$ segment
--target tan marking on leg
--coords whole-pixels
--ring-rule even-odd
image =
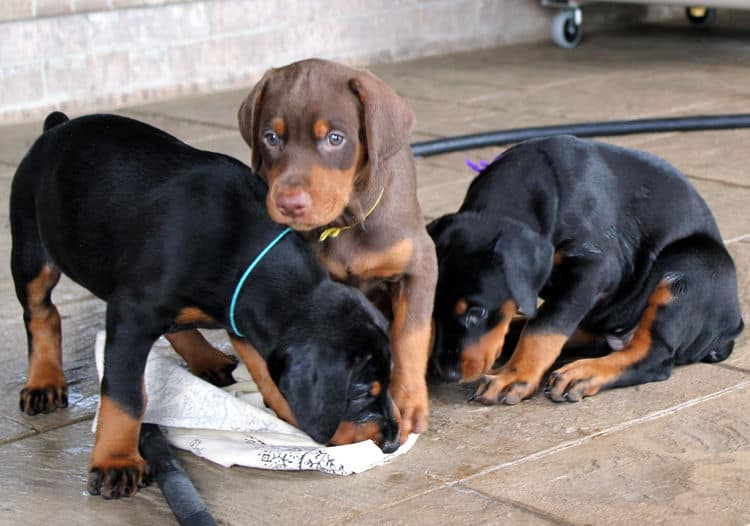
[[[670,284],[662,281],[653,292],[643,313],[639,324],[629,345],[619,351],[615,351],[604,357],[584,359],[574,361],[553,372],[550,378],[548,386],[548,397],[558,401],[565,399],[576,401],[586,396],[591,396],[599,392],[603,387],[619,378],[624,371],[646,358],[650,351],[652,343],[652,327],[659,309],[670,302],[673,298]],[[569,396],[565,396],[565,391],[570,391]]]
[[[500,309],[501,315],[500,320],[496,326],[481,337],[476,343],[464,347],[461,354],[462,368],[462,381],[474,381],[490,369],[501,352],[510,324],[517,309],[514,302],[506,301]]]
[[[198,330],[187,330],[179,332],[169,333],[164,335],[178,354],[186,361],[191,373],[212,383],[223,386],[231,384],[233,380],[231,373],[237,363],[235,358],[220,351],[210,344]]]
[[[28,304],[29,309],[33,310],[39,307],[43,311],[49,307],[45,304],[46,298],[51,289],[57,284],[60,276],[59,270],[53,268],[49,265],[44,265],[40,271],[39,275],[33,280],[27,284]]]
[[[540,378],[559,356],[563,345],[568,338],[563,334],[551,333],[553,334],[528,334],[522,335],[517,347],[507,365],[507,370],[515,371],[523,377],[528,378],[535,377]]]
[[[101,396],[94,446],[89,463],[89,490],[102,494],[105,498],[135,495],[144,481],[143,477],[149,472],[147,464],[138,451],[138,441],[140,432],[141,418],[133,418],[108,396]],[[112,477],[110,470],[123,470]],[[133,470],[135,477],[130,477],[126,470]],[[95,476],[93,472],[98,472]]]
[[[138,440],[141,422],[139,418],[133,418],[108,396],[104,395],[101,397],[95,437],[95,443],[91,458],[90,465],[105,470],[111,468],[117,468],[129,465],[139,465],[144,466],[145,462],[138,452]]]
[[[246,366],[264,399],[265,403],[276,413],[278,417],[297,427],[299,426],[288,403],[281,393],[271,377],[264,359],[253,346],[246,342],[229,336],[231,341]]]
[[[28,326],[31,336],[33,349],[29,357],[29,377],[25,387],[29,389],[58,388],[66,385],[62,365],[60,318],[56,308],[52,305],[45,318],[32,318],[29,322]]]
[[[429,406],[426,378],[426,373],[430,342],[432,338],[432,325],[429,319],[422,327],[408,328],[408,303],[404,287],[400,287],[393,301],[394,318],[390,331],[392,345],[393,365],[390,390],[394,401],[400,412],[402,425],[400,439],[402,443],[407,439],[410,432],[420,433],[426,430]]]
[[[47,300],[50,291],[59,280],[60,272],[46,264],[36,278],[27,284],[27,328],[30,334],[29,370],[28,379],[21,394],[22,409],[28,412],[48,411],[67,406],[67,385],[62,368],[61,331],[61,320],[57,308]],[[36,399],[33,403],[34,407],[30,407],[35,391],[45,391],[46,401],[39,405],[40,400]]]
[[[483,382],[477,389],[473,399],[487,404],[503,403],[513,405],[533,395],[536,391],[543,375],[555,361],[559,355],[567,338],[564,334],[529,334],[524,332],[510,360],[501,368],[486,375]]]

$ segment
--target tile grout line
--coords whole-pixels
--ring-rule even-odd
[[[0,441],[0,447],[20,441],[31,437],[36,436],[42,434],[37,430],[33,428],[19,435],[6,439]]]
[[[694,179],[703,182],[707,182],[714,183],[732,188],[750,189],[750,185],[743,184],[725,180],[702,176],[685,173],[686,177],[690,179]]]
[[[608,428],[574,440],[569,441],[515,460],[510,461],[488,468],[469,476],[448,484],[457,484],[473,480],[480,477],[508,467],[512,467],[542,458],[586,443],[594,439],[604,437],[628,429],[637,425],[655,420],[674,414],[691,407],[723,396],[750,386],[750,378],[739,383],[701,397],[689,400],[668,408],[656,411],[652,413]]]
[[[746,233],[748,234],[741,235],[730,239],[724,240],[725,245],[728,245],[734,243],[740,242],[750,238],[750,233]]]
[[[524,511],[544,520],[564,526],[576,526],[576,523],[567,520],[530,505],[510,499],[504,499],[496,497],[479,490],[458,484],[450,488],[455,491],[476,496],[482,498],[491,502],[508,506]]]
[[[43,435],[43,434],[60,429],[86,421],[94,419],[94,413],[89,415],[84,415],[70,420],[64,423],[46,428],[42,430],[32,427],[30,431],[24,434],[4,440],[0,440],[0,446],[2,446],[20,441],[31,437]]]
[[[746,374],[750,374],[750,369],[748,369],[741,367],[729,364],[723,363],[716,363],[714,365],[723,369],[742,373]]]
[[[472,475],[452,481],[443,483],[420,492],[394,501],[381,508],[384,509],[391,508],[398,505],[435,492],[441,489],[453,488],[464,483],[500,470],[543,458],[557,453],[589,442],[594,439],[607,436],[630,428],[639,424],[648,422],[677,413],[684,409],[715,399],[750,386],[750,379],[698,398],[689,400],[668,408],[654,412],[648,415],[622,423],[577,439],[566,442],[531,454],[527,456],[484,469]]]

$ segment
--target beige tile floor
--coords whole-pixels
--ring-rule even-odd
[[[431,383],[432,425],[407,455],[389,465],[354,477],[340,478],[313,473],[279,473],[237,468],[225,469],[185,454],[178,455],[215,516],[223,524],[653,524],[750,524],[750,345],[744,335],[731,358],[723,364],[680,367],[669,381],[607,392],[575,405],[553,404],[540,395],[516,407],[481,407],[465,403],[472,387]],[[419,117],[414,140],[480,131],[564,122],[750,111],[750,34],[738,27],[699,33],[679,23],[590,36],[576,51],[561,50],[548,43],[485,50],[372,68],[412,103]],[[0,277],[0,524],[168,524],[173,520],[157,488],[149,488],[133,499],[110,503],[85,494],[85,467],[93,440],[90,427],[97,400],[92,353],[95,332],[103,327],[103,304],[66,280],[54,292],[63,317],[65,370],[70,383],[70,409],[53,414],[27,418],[17,410],[17,395],[25,380],[25,338],[7,264],[1,264]],[[750,130],[685,134],[669,133],[615,138],[611,141],[660,154],[687,173],[711,205],[738,266],[742,304],[750,320],[750,179],[747,160]],[[245,92],[236,91],[124,109],[120,113],[146,120],[201,148],[217,150],[247,159],[249,155],[235,128],[235,111]],[[463,164],[464,157],[489,159],[501,151],[495,148],[418,160],[419,196],[427,219],[457,208],[472,174]],[[34,123],[0,128],[0,195],[7,196],[14,168],[42,126]],[[0,200],[0,261],[8,261],[10,246],[6,196]]]

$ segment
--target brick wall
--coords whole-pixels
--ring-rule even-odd
[[[0,7],[0,21],[64,15],[94,11],[110,10],[123,8],[185,2],[191,0],[2,0]]]
[[[534,0],[328,0],[324,2],[292,0],[0,0],[0,123],[36,119],[53,109],[79,113],[105,107],[115,107],[168,97],[251,85],[265,69],[309,56],[319,56],[355,64],[400,60],[433,54],[549,38],[549,22],[555,11],[543,9]],[[585,31],[590,31],[644,13],[642,8],[587,8]]]

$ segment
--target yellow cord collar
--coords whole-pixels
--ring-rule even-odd
[[[320,234],[319,238],[319,242],[323,242],[330,237],[330,238],[334,238],[338,237],[341,232],[352,228],[360,224],[363,224],[366,219],[370,216],[379,204],[384,192],[384,187],[380,192],[375,202],[371,208],[367,212],[364,219],[360,222],[355,224],[339,227],[331,227],[327,228]]]

